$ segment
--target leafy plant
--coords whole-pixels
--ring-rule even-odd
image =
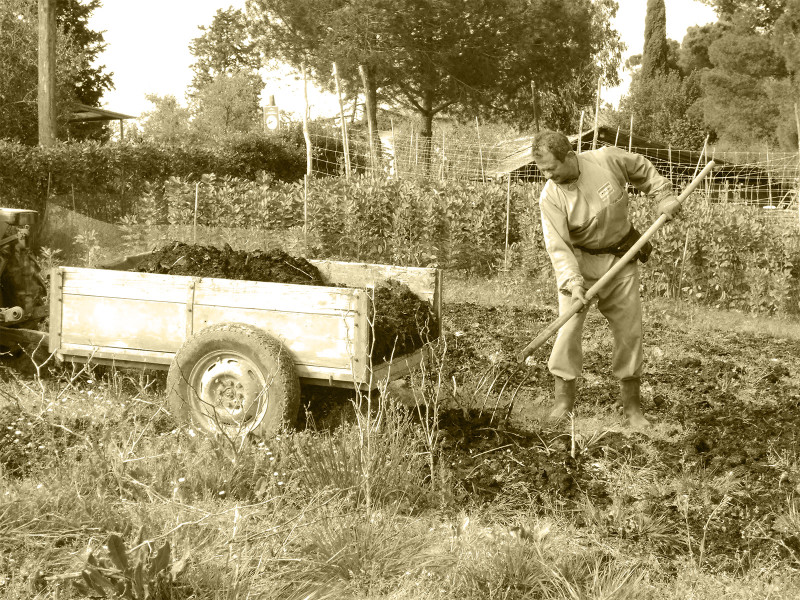
[[[172,598],[172,587],[176,578],[183,572],[187,564],[187,557],[172,564],[170,542],[166,542],[154,552],[148,543],[140,544],[135,551],[128,551],[122,538],[115,534],[110,534],[106,544],[108,556],[99,558],[90,552],[88,556],[86,565],[80,574],[82,580],[72,582],[78,592],[88,596],[107,598],[123,598],[129,600],[151,600]]]

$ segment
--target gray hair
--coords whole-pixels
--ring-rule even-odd
[[[546,152],[552,153],[553,157],[559,161],[563,162],[569,152],[574,150],[566,135],[562,133],[550,130],[541,130],[534,135],[532,143],[532,154],[534,158],[541,156]]]

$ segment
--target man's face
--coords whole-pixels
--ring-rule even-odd
[[[540,154],[533,157],[537,166],[547,180],[549,179],[558,184],[568,183],[575,180],[579,173],[575,155],[571,152],[566,156],[564,161],[560,161],[549,151],[545,151]]]

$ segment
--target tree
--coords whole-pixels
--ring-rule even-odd
[[[37,95],[38,17],[36,0],[4,0],[0,5],[0,137],[34,145],[38,139]],[[103,92],[112,87],[111,75],[104,72],[104,67],[91,66],[104,47],[101,34],[89,30],[87,23],[91,13],[100,3],[93,0],[84,5],[77,0],[61,0],[56,5],[57,36],[56,43],[57,68],[56,79],[57,112],[60,136],[68,134],[65,125],[75,101],[96,106]],[[74,127],[69,130],[72,137],[93,137],[99,135],[96,127]]]
[[[669,49],[666,34],[666,10],[664,0],[648,0],[645,23],[644,44],[642,58],[642,66],[639,73],[641,78],[651,79],[658,75],[665,75],[668,69]]]
[[[724,33],[725,27],[719,23],[712,23],[707,25],[689,27],[680,46],[678,65],[682,74],[688,75],[694,71],[700,71],[713,67],[709,54],[709,46]]]
[[[259,120],[259,95],[264,85],[260,77],[244,71],[238,71],[231,74],[220,74],[196,91],[192,99],[192,115],[191,130],[196,139],[202,142],[218,142],[230,134],[250,131],[257,127]]]
[[[276,56],[297,68],[305,62],[320,85],[329,86],[331,63],[336,62],[349,90],[359,89],[358,65],[364,65],[373,79],[372,93],[384,101],[413,110],[419,115],[424,152],[430,141],[434,116],[457,107],[475,110],[481,107],[512,119],[523,102],[530,112],[530,84],[534,79],[542,93],[554,93],[573,82],[580,73],[593,72],[595,83],[579,93],[591,99],[596,83],[596,59],[619,56],[619,42],[609,27],[608,13],[616,4],[605,0],[392,0],[248,0],[248,15],[254,26],[254,36],[265,55]]]
[[[143,140],[169,144],[178,144],[190,141],[190,112],[188,108],[182,107],[173,95],[160,96],[153,94],[147,94],[146,99],[153,105],[153,109],[144,113],[141,135]]]
[[[649,79],[637,76],[633,78],[629,92],[622,98],[616,124],[627,129],[631,114],[634,118],[636,134],[651,140],[671,145],[676,148],[697,149],[702,147],[705,136],[705,127],[702,111],[697,104],[701,95],[697,76],[682,78],[676,70],[665,74],[658,74]]]
[[[250,131],[257,125],[259,114],[259,97],[264,85],[263,81],[257,71],[261,63],[259,51],[249,39],[244,14],[239,10],[228,9],[217,11],[210,27],[199,27],[203,34],[191,42],[190,51],[197,59],[193,66],[194,74],[191,95],[191,131],[195,138],[204,142],[215,142],[232,133]]]
[[[708,54],[714,68],[704,71],[703,78],[705,117],[708,123],[716,129],[721,139],[729,144],[740,146],[771,144],[777,143],[776,130],[781,110],[776,100],[774,83],[785,78],[787,74],[784,63],[774,51],[770,40],[760,33],[743,31],[737,28],[728,31],[710,45]]]
[[[246,18],[241,10],[230,8],[226,10],[217,10],[210,27],[199,26],[203,34],[192,41],[190,45],[190,52],[197,59],[192,68],[194,72],[192,87],[197,90],[210,83],[219,75],[230,75],[239,71],[257,72],[261,65],[261,59],[258,49],[248,36]]]

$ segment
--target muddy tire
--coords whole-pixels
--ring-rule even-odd
[[[280,342],[266,333],[249,325],[237,323],[225,323],[208,327],[191,336],[179,349],[169,369],[167,380],[167,400],[174,417],[183,422],[188,422],[205,431],[236,437],[250,434],[265,438],[272,437],[284,427],[294,426],[300,403],[300,385],[292,358]]]

